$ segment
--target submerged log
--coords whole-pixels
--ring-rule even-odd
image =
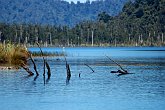
[[[119,76],[129,74],[133,74],[135,73],[130,73],[126,70],[119,64],[110,58],[111,57],[106,56],[108,59],[112,61],[116,64],[118,65],[116,66],[119,66],[121,70],[115,71],[111,71],[111,73],[120,73],[116,76]]]
[[[23,65],[20,66],[25,70],[25,71],[29,73],[29,76],[35,75],[34,74],[27,66]]]
[[[32,57],[32,54],[30,54],[30,59],[32,62],[34,66],[34,69],[36,73],[36,76],[40,75],[39,74],[37,70],[36,64],[35,63]]]
[[[133,73],[123,73],[125,74],[121,73],[116,76],[119,76],[131,74],[135,74]]]
[[[32,59],[32,54],[30,54],[30,59],[32,62],[34,66],[34,69],[36,73],[36,77],[35,75],[34,80],[35,82],[37,78],[38,78],[39,74],[37,70],[37,68],[33,58]]]
[[[71,75],[70,67],[68,63],[67,64],[67,60],[65,56],[64,56],[66,64],[67,77],[66,78],[66,84],[69,84],[70,79]]]
[[[68,85],[70,80],[71,74],[70,68],[69,64],[66,64],[67,73],[66,82],[67,86]]]
[[[37,79],[39,75],[37,75],[34,77],[34,81],[36,81],[36,79]]]
[[[70,77],[67,77],[66,80],[66,85],[68,85],[70,80]]]
[[[110,57],[106,56],[110,60],[115,63],[118,66],[122,69],[120,70],[122,72],[123,71],[123,73],[128,73],[128,71],[126,70],[119,64],[117,62],[111,59]],[[121,70],[122,70],[122,71]]]
[[[133,74],[135,73],[130,73],[120,70],[116,71],[111,71],[111,73],[120,73],[116,76],[126,75],[129,74]]]
[[[71,77],[71,73],[69,64],[65,65],[67,66],[67,77]]]
[[[39,43],[36,43],[38,46],[41,52],[41,54],[43,58],[44,64],[44,69],[43,67],[44,71],[43,76],[45,76],[45,61],[46,63],[43,52]]]
[[[48,72],[47,70],[48,79],[50,79],[51,75],[51,70],[49,65],[46,61],[46,65]]]
[[[79,79],[81,77],[81,73],[79,73]]]
[[[119,71],[111,71],[111,73],[118,73],[122,74],[126,74],[129,73],[121,70],[117,70]]]
[[[42,58],[43,56],[44,66],[44,74],[43,72],[44,80],[45,83],[45,65],[48,71],[47,73],[48,77],[48,81],[50,79],[51,75],[51,71],[50,67],[48,63],[44,57],[43,51],[42,50],[38,42],[37,44],[41,52]]]
[[[91,69],[93,73],[94,72],[96,72],[91,68],[93,67],[88,66],[90,65],[84,64],[85,65]]]
[[[37,43],[38,46],[41,52],[42,58],[43,56],[44,66],[44,71],[43,75],[44,83],[44,85],[46,81],[45,80],[45,67],[46,63],[45,65],[46,62],[43,52],[39,43]]]
[[[111,73],[118,73],[118,71],[111,71]]]

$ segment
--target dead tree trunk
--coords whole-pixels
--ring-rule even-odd
[[[123,71],[123,73],[128,73],[128,71],[126,70],[119,64],[110,58],[111,57],[106,56],[107,58],[113,62],[122,69],[118,71],[124,70]]]
[[[36,65],[32,57],[32,54],[30,54],[30,59],[32,62],[34,66],[34,70],[35,70],[37,76],[40,74],[38,73]]]
[[[36,81],[37,77],[38,79],[39,74],[37,70],[36,64],[35,63],[32,57],[32,54],[30,54],[30,59],[32,62],[33,63],[35,72],[36,72],[36,76],[34,77],[34,81]]]
[[[71,73],[69,64],[66,65],[67,69],[67,77],[71,77]]]
[[[51,76],[51,72],[49,64],[48,64],[46,60],[46,65],[48,72],[47,71],[48,79],[49,80]]]
[[[38,46],[41,52],[41,54],[43,58],[44,64],[44,69],[43,67],[44,71],[43,75],[44,79],[44,85],[45,83],[45,67],[46,63],[45,65],[46,62],[44,57],[43,52],[39,44],[40,43],[36,43]]]
[[[41,54],[43,58],[44,64],[44,74],[43,72],[44,80],[44,85],[45,83],[45,66],[47,68],[48,72],[47,73],[48,77],[47,82],[49,80],[51,76],[51,72],[50,67],[45,58],[44,57],[43,51],[42,50],[38,42],[37,44],[40,49],[41,53]]]
[[[69,64],[68,64],[65,56],[64,55],[66,64],[67,77],[66,80],[66,84],[69,84],[70,76],[71,78],[71,73]]]
[[[67,73],[67,77],[71,77],[70,67],[68,63],[67,62],[66,58],[65,56],[66,67]]]
[[[67,73],[66,84],[69,84],[70,79],[71,75],[70,67],[69,64],[66,64]]]

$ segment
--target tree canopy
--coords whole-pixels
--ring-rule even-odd
[[[98,14],[97,18],[98,19],[94,21],[90,20],[86,20],[79,23],[72,27],[65,25],[61,25],[27,24],[11,24],[1,23],[0,26],[1,35],[0,38],[1,42],[6,41],[10,41],[14,42],[19,41],[19,43],[35,44],[35,42],[39,42],[44,45],[50,44],[48,45],[63,46],[90,46],[93,40],[94,46],[160,46],[165,45],[164,37],[165,35],[165,0],[138,0],[134,1],[130,1],[125,4],[122,10],[118,15],[114,16],[110,15],[109,13],[104,11]]]
[[[59,25],[64,25],[73,26],[76,24],[85,20],[96,20],[97,16],[100,12],[104,11],[113,16],[118,14],[121,11],[124,4],[124,3],[129,0],[99,0],[90,2],[89,0],[88,0],[84,3],[77,2],[77,3],[72,2],[70,3],[63,0],[1,0],[0,3],[0,8],[1,6],[0,13],[0,22],[11,23],[27,23],[40,24]]]

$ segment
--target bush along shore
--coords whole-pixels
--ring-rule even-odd
[[[0,43],[0,69],[18,69],[22,66],[26,66],[27,65],[27,61],[29,57],[29,53],[26,47],[21,45],[12,44],[10,43],[4,44]]]
[[[43,57],[44,63],[44,72],[45,70],[45,65],[48,70],[49,75],[48,73],[49,79],[50,77],[50,68],[48,62],[45,60],[44,55],[45,57],[50,56],[65,56],[65,54],[64,53],[54,52],[56,53],[46,52],[42,52],[42,50],[39,44],[38,45],[39,49],[40,47],[40,52],[31,52],[27,50],[26,46],[22,45],[7,43],[8,44],[3,43],[5,44],[0,43],[0,70],[4,70],[17,69],[23,68],[27,73],[29,73],[30,76],[35,74],[29,69],[29,68],[27,63],[29,59],[31,60],[34,66],[34,69],[36,73],[36,76],[40,75],[38,74],[36,65],[32,57],[33,56],[38,57],[40,57],[38,56]]]
[[[26,46],[13,44],[9,43],[5,44],[0,43],[0,69],[13,69],[11,68],[18,69],[20,66],[27,65],[27,62],[30,57],[30,55],[31,53],[33,57],[49,56],[64,56],[65,54],[66,53],[60,52],[43,52],[43,56],[40,51],[34,52],[36,51],[32,52],[27,50]]]

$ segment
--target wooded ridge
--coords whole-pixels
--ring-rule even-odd
[[[112,16],[106,12],[102,12],[98,14],[96,21],[87,20],[79,23],[72,27],[59,25],[52,25],[46,24],[48,25],[38,24],[14,24],[0,23],[0,42],[9,41],[17,43],[25,43],[29,45],[32,45],[38,42],[42,45],[47,46],[164,46],[165,44],[164,35],[165,37],[165,0],[137,0],[133,2],[127,2],[124,6],[121,12],[117,16]]]
[[[103,11],[105,11],[109,14],[114,16],[115,15],[116,15],[121,11],[123,6],[128,0],[98,0],[90,2],[89,0],[88,0],[84,3],[77,2],[77,3],[72,2],[70,3],[66,1],[62,0],[1,0],[0,3],[0,8],[1,6],[0,13],[0,22],[11,23],[24,23],[29,24],[27,23],[36,24],[43,24],[58,25],[62,25],[73,26],[78,23],[85,20],[95,20],[97,19],[97,15]]]

